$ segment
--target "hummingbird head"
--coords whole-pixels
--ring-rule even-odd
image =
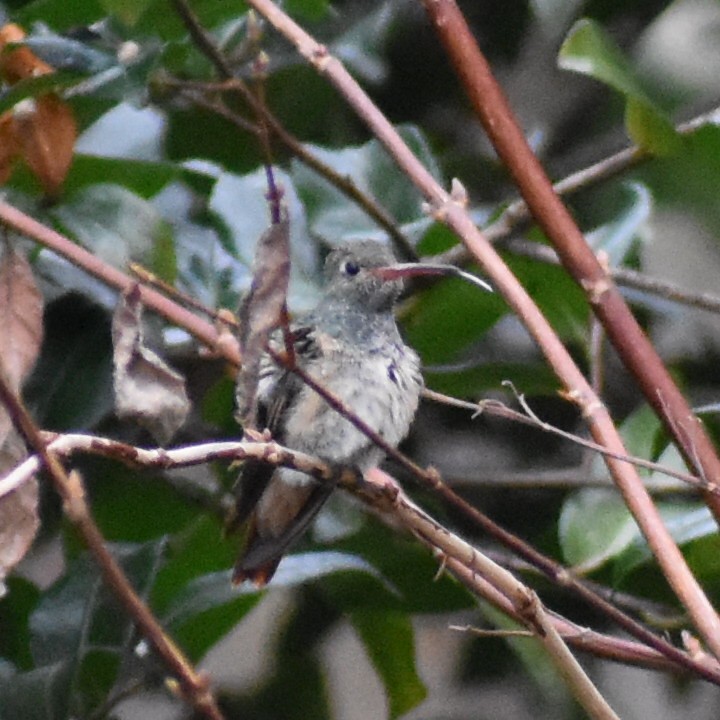
[[[392,309],[403,288],[402,277],[387,278],[382,273],[383,269],[394,266],[396,261],[390,249],[386,245],[374,241],[367,240],[350,242],[339,246],[328,255],[325,266],[325,272],[327,284],[326,297],[353,305],[358,305],[372,311],[384,311]]]

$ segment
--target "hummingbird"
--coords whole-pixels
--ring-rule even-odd
[[[395,447],[406,437],[416,412],[423,384],[419,356],[403,341],[394,317],[394,309],[403,289],[403,277],[435,273],[462,275],[490,289],[484,282],[453,267],[412,263],[398,264],[388,246],[372,240],[348,242],[329,252],[325,265],[325,290],[315,309],[293,322],[290,333],[297,365],[338,399],[391,446]],[[259,587],[268,584],[285,552],[304,533],[332,492],[333,488],[291,468],[276,468],[258,460],[245,461],[238,484],[239,489],[233,525],[246,524],[245,541],[232,573],[235,585],[249,579]],[[352,466],[363,473],[381,463],[385,452],[296,375],[267,356],[263,358],[257,390],[258,426],[267,428],[276,442],[334,464]],[[284,345],[279,333],[269,342],[280,351]]]

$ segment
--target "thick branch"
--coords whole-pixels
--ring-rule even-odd
[[[79,453],[100,455],[137,468],[169,470],[221,460],[230,462],[250,458],[299,470],[322,482],[343,485],[348,491],[357,493],[375,508],[393,511],[395,485],[390,485],[390,500],[384,494],[388,489],[381,483],[380,489],[371,494],[357,474],[346,468],[332,466],[314,457],[292,451],[273,442],[214,442],[171,449],[143,449],[103,437],[77,434],[55,436],[47,445],[49,453],[65,459]],[[575,590],[598,609],[603,610],[624,628],[647,644],[643,645],[578,628],[573,623],[558,616],[552,616],[560,634],[568,636],[568,641],[591,653],[621,662],[627,662],[651,669],[679,670],[684,669],[720,686],[720,666],[710,657],[694,658],[656,636],[578,580],[565,568],[534,550],[494,524],[472,507],[470,518],[493,538],[512,548],[520,557],[524,557],[552,581]],[[36,455],[26,459],[0,482],[0,497],[18,487],[42,467],[42,459]],[[497,590],[493,590],[500,597],[498,607],[515,618],[512,602]],[[485,591],[482,584],[469,588],[494,603],[493,593]],[[463,566],[467,573],[479,580],[472,567]]]
[[[134,590],[120,566],[107,548],[103,537],[88,509],[81,478],[77,472],[67,473],[55,454],[48,446],[22,402],[12,391],[4,376],[0,372],[0,400],[8,410],[17,428],[41,458],[64,505],[65,514],[75,526],[98,565],[105,583],[121,604],[173,676],[177,678],[183,695],[199,714],[211,720],[224,720],[210,689],[208,678],[196,670],[163,629],[149,608]]]
[[[506,265],[477,228],[465,209],[460,187],[456,187],[452,197],[439,185],[428,171],[417,159],[393,127],[340,62],[269,0],[248,0],[250,4],[295,45],[298,51],[321,73],[325,74],[372,131],[428,201],[436,219],[445,223],[460,236],[535,338],[553,369],[566,387],[567,396],[580,406],[596,440],[612,452],[627,455],[620,437],[606,409],[594,392],[547,321]],[[693,575],[634,469],[611,458],[606,458],[609,469],[659,564],[675,592],[687,609],[701,635],[716,656],[720,658],[720,619]]]
[[[533,215],[555,247],[564,266],[586,292],[589,301],[620,357],[638,382],[648,402],[674,438],[687,463],[712,486],[720,482],[720,462],[709,436],[672,379],[659,356],[635,319],[619,291],[585,240],[570,214],[553,189],[552,184],[528,144],[503,93],[454,0],[427,1],[423,2],[448,53],[478,116],[499,155],[511,173]],[[720,521],[720,502],[709,494],[704,499],[715,516]]]

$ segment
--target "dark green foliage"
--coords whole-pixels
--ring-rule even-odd
[[[48,203],[27,170],[19,167],[3,190],[9,201],[123,271],[134,261],[212,309],[235,308],[250,283],[254,244],[268,223],[263,149],[257,137],[179,93],[168,79],[212,79],[212,65],[194,46],[168,0],[19,0],[0,4],[8,17],[32,33],[27,45],[62,72],[25,80],[0,96],[0,113],[41,92],[67,93],[81,133],[80,145],[60,197]],[[286,591],[290,608],[269,640],[274,663],[256,688],[220,692],[228,718],[331,719],[334,706],[322,655],[322,644],[343,621],[351,626],[382,686],[388,717],[399,717],[421,704],[428,693],[418,670],[416,629],[425,623],[504,623],[500,616],[478,611],[476,600],[445,572],[436,577],[440,563],[415,541],[350,509],[329,510],[333,532],[306,537],[265,592],[229,585],[236,540],[223,535],[224,503],[237,471],[220,464],[172,474],[141,472],[108,460],[78,459],[94,517],[132,583],[193,662],[199,662],[238,625],[251,624],[267,593]],[[720,229],[720,128],[710,125],[680,139],[672,128],[668,107],[683,117],[702,103],[690,85],[663,92],[661,79],[634,61],[633,39],[651,30],[667,2],[585,3],[590,19],[580,19],[580,3],[508,2],[461,3],[491,61],[496,64],[542,160],[558,178],[634,140],[651,156],[631,172],[591,185],[572,198],[572,210],[607,265],[646,271],[654,255],[654,235],[671,214],[711,235]],[[51,586],[12,575],[0,603],[0,720],[113,717],[115,701],[130,688],[162,690],[167,671],[143,644],[61,515],[56,495],[45,488],[42,536],[64,559]],[[496,511],[519,535],[615,588],[678,609],[618,494],[608,489],[509,490],[486,482],[518,472],[570,473],[572,480],[598,480],[606,475],[600,460],[580,467],[576,450],[561,440],[527,442],[511,426],[493,434],[467,414],[443,424],[424,408],[407,446],[425,464],[437,465],[470,499]],[[476,222],[488,225],[517,194],[481,135],[418,7],[392,2],[289,0],[283,6],[336,53],[382,105],[416,155],[445,187],[460,172]],[[550,369],[503,299],[457,280],[442,280],[417,287],[400,312],[404,335],[423,358],[427,387],[473,401],[488,395],[514,401],[503,380],[562,420],[566,430],[583,432]],[[110,317],[117,294],[44,249],[29,253],[47,300],[43,350],[24,392],[35,419],[45,431],[84,431],[150,446],[150,437],[113,417]],[[261,47],[269,54],[264,91],[268,107],[307,150],[379,203],[421,255],[445,251],[457,240],[428,214],[418,193],[333,88],[265,24]],[[305,311],[318,297],[326,248],[344,239],[385,236],[365,212],[276,141],[270,145],[290,217],[292,266],[290,310]],[[161,319],[150,317],[147,335],[160,354],[188,373],[195,408],[176,445],[237,436],[231,370],[198,354],[185,335],[168,333]],[[500,245],[501,254],[586,371],[598,360],[590,346],[592,316],[582,290],[559,268]],[[479,685],[528,667],[531,685],[513,691],[545,699],[537,717],[570,718],[563,687],[520,638],[510,654],[497,640],[474,639],[456,676]],[[682,461],[613,358],[604,357],[606,401],[619,420],[630,453],[682,470]],[[720,597],[717,527],[699,501],[678,491],[658,503],[672,533],[714,600]],[[720,347],[714,330],[691,338],[668,358],[697,402],[718,402]],[[204,27],[227,50],[237,75],[253,86],[253,54],[235,57],[250,24],[242,2],[190,0]],[[687,307],[643,290],[626,290],[653,335],[660,336]],[[688,260],[720,272],[715,238],[699,256],[680,233],[669,269]],[[543,584],[543,599],[563,613],[584,612],[561,591]],[[251,124],[259,120],[234,96],[226,104]],[[431,511],[455,530],[456,519],[435,499]],[[522,237],[545,246],[543,231],[532,225]],[[460,528],[483,548],[491,543],[476,528]]]

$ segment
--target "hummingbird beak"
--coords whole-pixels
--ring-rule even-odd
[[[455,266],[443,264],[421,263],[398,263],[371,269],[372,273],[381,278],[388,281],[410,277],[415,277],[439,275],[460,278],[489,292],[493,292],[493,288],[484,280]]]

